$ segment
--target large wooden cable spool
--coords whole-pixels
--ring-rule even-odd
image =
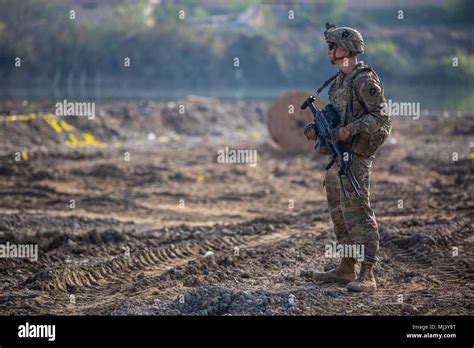
[[[267,117],[267,126],[271,136],[284,152],[294,154],[307,152],[312,150],[314,146],[314,141],[308,141],[303,133],[304,127],[307,124],[313,122],[313,116],[309,108],[303,110],[299,109],[301,105],[311,93],[302,91],[292,91],[282,95],[273,103],[269,109]],[[325,104],[321,98],[316,97],[315,105],[319,108],[324,108]]]

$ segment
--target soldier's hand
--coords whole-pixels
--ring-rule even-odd
[[[341,127],[337,129],[337,134],[336,132],[337,138],[335,138],[339,141],[343,141],[347,139],[351,136],[351,132],[345,127]]]
[[[304,128],[304,134],[306,137],[308,141],[315,140],[316,138],[316,129],[315,124],[311,123],[309,124],[307,124]]]

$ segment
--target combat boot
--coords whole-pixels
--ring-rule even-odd
[[[357,280],[349,282],[346,287],[348,291],[361,292],[375,291],[377,288],[376,281],[373,272],[373,264],[365,262],[363,262],[360,271],[359,276]]]
[[[325,272],[309,272],[309,276],[316,281],[331,282],[335,282],[344,285],[355,280],[356,276],[355,268],[356,260],[353,258],[342,258],[340,263],[335,269]],[[308,272],[305,273],[308,275]]]

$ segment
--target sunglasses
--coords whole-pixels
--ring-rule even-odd
[[[334,43],[328,43],[328,46],[329,50],[333,50],[336,46],[336,44]]]

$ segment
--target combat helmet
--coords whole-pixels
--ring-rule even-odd
[[[354,52],[361,55],[364,51],[364,41],[362,36],[359,31],[348,27],[337,27],[333,24],[329,24],[327,21],[326,25],[326,29],[324,33],[325,37],[325,41],[329,44],[333,44],[337,47],[345,48],[352,52]]]

